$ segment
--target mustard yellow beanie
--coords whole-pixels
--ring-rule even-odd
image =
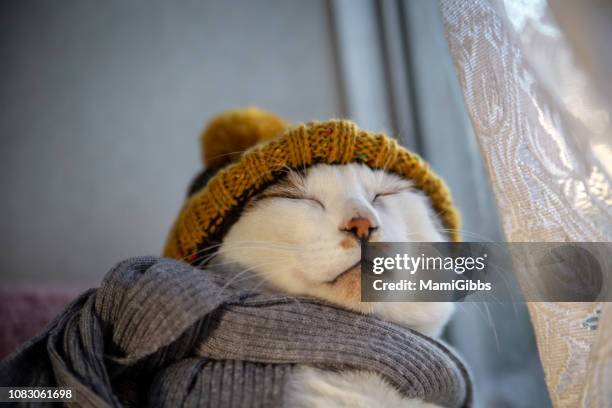
[[[374,169],[383,169],[410,180],[428,196],[444,227],[449,230],[449,238],[453,241],[459,241],[460,217],[446,185],[419,156],[402,147],[393,139],[383,134],[364,131],[348,120],[331,120],[323,122],[314,122],[291,126],[274,114],[255,108],[249,108],[225,112],[213,119],[201,137],[202,155],[206,170],[193,181],[188,199],[184,204],[169,234],[164,251],[165,256],[192,262],[202,259],[203,254],[212,252],[215,245],[221,243],[223,237],[238,217],[241,209],[249,199],[284,176],[287,168],[302,169],[319,163],[332,164],[363,163]]]

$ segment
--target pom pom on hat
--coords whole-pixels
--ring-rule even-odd
[[[237,160],[244,151],[262,141],[273,138],[279,135],[288,127],[288,123],[283,120],[275,114],[253,107],[245,108],[227,111],[215,117],[201,135],[202,159],[207,168],[218,167]]]

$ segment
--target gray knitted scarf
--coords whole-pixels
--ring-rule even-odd
[[[282,407],[284,386],[295,364],[308,364],[331,370],[370,370],[381,375],[404,395],[450,407],[466,407],[471,405],[471,385],[466,369],[459,359],[444,345],[418,333],[378,319],[351,312],[311,299],[247,293],[233,287],[222,277],[173,260],[146,257],[130,259],[119,264],[109,272],[99,289],[86,292],[77,299],[44,331],[0,364],[0,386],[60,386],[73,388],[78,405],[97,407],[136,405],[141,406]]]

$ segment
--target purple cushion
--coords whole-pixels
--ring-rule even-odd
[[[62,311],[66,305],[78,295],[79,290],[53,287],[18,286],[14,287],[0,287],[0,359],[4,358],[25,342],[44,329],[47,324]]]

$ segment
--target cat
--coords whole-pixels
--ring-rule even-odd
[[[288,170],[286,176],[250,200],[224,239],[213,263],[233,273],[235,282],[256,282],[257,287],[292,295],[307,295],[333,303],[350,310],[373,315],[434,337],[439,336],[453,311],[452,303],[365,303],[360,301],[360,244],[362,240],[394,242],[429,242],[446,240],[427,197],[413,187],[410,181],[383,170],[374,170],[362,164],[353,163],[344,165],[319,164],[302,171]],[[376,374],[368,372],[330,372],[307,366],[299,366],[287,385],[286,400],[289,407],[433,407],[437,405],[406,398]]]

